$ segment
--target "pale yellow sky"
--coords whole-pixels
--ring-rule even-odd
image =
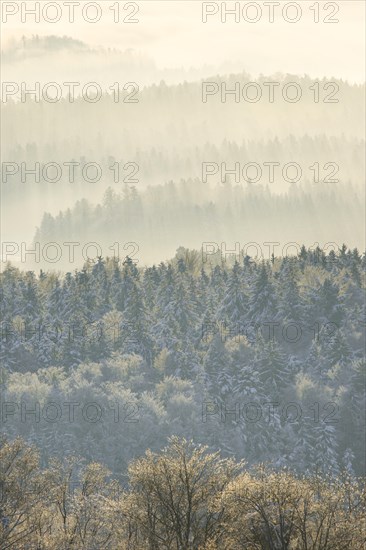
[[[28,16],[26,24],[20,21],[21,10],[2,25],[3,47],[7,44],[10,37],[37,34],[41,36],[53,34],[70,36],[96,46],[115,47],[122,50],[132,48],[145,53],[154,59],[159,67],[199,67],[205,64],[216,66],[228,61],[242,64],[244,69],[254,75],[260,73],[268,74],[278,71],[301,74],[306,73],[312,76],[334,76],[360,82],[364,81],[365,71],[365,4],[363,0],[343,0],[336,2],[320,2],[320,23],[314,23],[314,11],[310,9],[316,2],[300,0],[296,2],[301,6],[301,19],[296,23],[285,22],[281,13],[286,1],[281,1],[273,23],[268,22],[268,8],[262,0],[257,2],[263,14],[257,23],[248,23],[242,19],[236,24],[231,16],[225,24],[220,22],[220,13],[209,18],[206,24],[202,23],[202,2],[195,0],[138,1],[139,11],[137,24],[114,23],[111,7],[115,2],[107,0],[97,2],[103,8],[101,20],[94,24],[83,22],[80,11],[86,1],[80,0],[80,6],[75,8],[75,23],[68,23],[68,10],[62,0],[58,2],[62,10],[61,20],[56,23],[48,23],[43,20],[36,24],[33,16]],[[338,23],[323,23],[324,17],[332,15],[333,5],[339,5]],[[10,4],[33,6],[35,2],[10,2]],[[228,7],[232,7],[235,2],[227,2]],[[129,12],[121,10],[124,17]],[[2,1],[3,9],[8,2]],[[249,2],[240,2],[241,7]],[[126,2],[120,2],[121,9]]]

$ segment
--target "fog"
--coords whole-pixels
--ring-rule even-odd
[[[124,7],[119,17],[137,19],[139,24],[111,23],[112,13],[104,3],[98,23],[88,24],[76,9],[74,23],[67,23],[66,7],[60,2],[60,22],[47,24],[41,12],[39,24],[29,15],[8,15],[2,38],[3,85],[2,94],[3,171],[2,176],[2,239],[20,248],[21,243],[46,242],[51,237],[43,216],[54,218],[54,237],[62,243],[65,236],[57,220],[69,214],[73,222],[67,232],[69,239],[78,241],[77,201],[87,201],[90,211],[104,212],[106,190],[121,198],[131,191],[140,205],[135,228],[128,227],[121,238],[118,206],[114,211],[113,229],[99,228],[87,218],[82,238],[103,243],[138,241],[142,264],[170,257],[179,246],[198,247],[206,240],[219,240],[252,238],[270,239],[274,226],[260,208],[248,227],[238,211],[227,231],[225,208],[236,208],[236,199],[246,209],[248,196],[255,194],[263,204],[278,196],[282,206],[301,196],[296,206],[299,227],[294,227],[288,210],[274,220],[280,242],[294,241],[313,245],[313,212],[307,208],[308,201],[315,201],[317,216],[321,216],[322,239],[340,244],[342,230],[348,246],[364,248],[362,225],[364,197],[364,55],[363,2],[342,2],[333,11],[321,5],[320,23],[314,23],[315,13],[303,2],[300,20],[292,24],[285,20],[294,14],[281,6],[272,24],[264,5],[256,24],[227,15],[227,23],[221,23],[222,13],[209,14],[203,24],[203,7],[200,2],[149,2],[137,3],[138,8]],[[180,233],[173,220],[184,201],[188,225],[195,219],[190,230]],[[215,208],[218,219],[209,221],[193,212]],[[324,24],[325,17],[338,23]],[[337,203],[331,215],[326,209]],[[246,15],[253,19],[255,13],[249,10]],[[84,166],[92,166],[85,176]],[[234,195],[226,190],[233,185]],[[34,3],[25,2],[28,10]],[[68,269],[64,264],[53,267]],[[25,208],[27,215],[18,216]]]

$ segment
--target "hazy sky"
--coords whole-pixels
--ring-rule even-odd
[[[68,23],[68,10],[62,0],[58,2],[62,10],[61,20],[56,23],[46,23],[43,18],[36,24],[33,16],[28,16],[26,24],[20,21],[20,11],[3,24],[3,46],[7,46],[10,37],[29,36],[33,34],[46,35],[67,35],[96,46],[115,47],[122,50],[132,48],[151,56],[160,68],[169,67],[199,67],[205,64],[216,66],[228,61],[236,65],[240,62],[244,69],[254,75],[261,73],[269,74],[278,71],[300,74],[305,72],[311,76],[334,76],[360,82],[364,80],[365,52],[365,4],[363,0],[343,0],[336,2],[315,2],[301,0],[297,2],[301,9],[301,19],[295,23],[285,22],[281,10],[289,2],[282,0],[276,9],[274,23],[269,22],[269,7],[262,1],[256,2],[263,14],[257,23],[246,22],[242,17],[240,23],[235,23],[233,15],[224,24],[220,20],[220,13],[209,18],[206,24],[202,23],[202,2],[195,0],[168,0],[164,1],[146,0],[137,2],[139,9],[139,24],[113,23],[113,12],[109,9],[115,2],[104,0],[98,4],[103,7],[102,19],[95,24],[83,22],[80,11],[86,2],[80,0],[80,7],[75,7],[75,23]],[[325,16],[331,17],[338,5],[340,11],[332,17],[340,19],[338,23],[324,23]],[[320,23],[314,23],[315,12],[309,8],[319,3]],[[120,2],[122,19],[134,8],[124,10],[126,2]],[[248,12],[248,18],[255,18],[255,8],[251,7]],[[294,8],[288,7],[288,17],[294,17]],[[17,2],[30,8],[35,2]],[[227,2],[228,8],[232,8],[235,2]],[[55,13],[50,7],[49,17],[53,17]],[[93,8],[89,9],[90,18],[94,16]],[[249,3],[240,2],[240,9]],[[3,8],[8,2],[2,2]]]

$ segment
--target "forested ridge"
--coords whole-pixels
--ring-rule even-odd
[[[78,96],[72,104],[65,96],[55,103],[43,100],[37,101],[31,96],[23,103],[8,99],[7,104],[2,106],[4,117],[4,130],[9,134],[4,152],[7,157],[19,147],[34,146],[39,154],[44,152],[46,158],[63,154],[75,156],[75,146],[79,153],[81,141],[84,150],[94,156],[124,154],[153,147],[169,151],[189,143],[202,147],[208,142],[218,147],[225,138],[240,144],[244,138],[258,141],[276,137],[280,140],[289,136],[317,136],[325,133],[329,136],[364,139],[363,122],[360,112],[363,108],[365,86],[351,83],[338,79],[318,79],[290,74],[262,75],[255,79],[244,71],[231,74],[211,75],[204,79],[171,85],[163,82],[139,88],[136,103],[127,103],[122,100],[127,94],[121,95],[119,102],[115,102],[115,96],[109,89],[116,79],[110,79],[102,86],[104,93],[98,102],[87,102]],[[202,82],[225,84],[228,90],[234,89],[236,82],[240,84],[240,102],[236,101],[233,94],[222,100],[221,93],[217,93],[203,102]],[[298,101],[288,102],[282,93],[283,87],[293,82],[300,90]],[[248,101],[242,93],[242,88],[251,81],[260,88],[257,101]],[[53,124],[43,123],[43,132],[38,132],[34,123],[40,113],[45,120],[52,120]],[[272,102],[267,83],[276,83],[277,87]],[[102,135],[100,128],[101,117],[108,126],[108,132]],[[122,90],[126,80],[126,72],[122,77],[119,72],[117,78]],[[250,89],[247,95],[252,97],[258,95]],[[288,96],[293,97],[293,89]],[[21,124],[22,132],[17,131]]]
[[[211,189],[199,179],[189,179],[151,187],[141,192],[136,187],[125,185],[122,192],[115,191],[112,187],[108,188],[100,204],[94,205],[87,199],[78,200],[74,206],[54,215],[45,213],[33,237],[33,243],[26,246],[26,250],[37,251],[37,255],[27,254],[27,260],[32,267],[52,268],[53,259],[57,258],[54,266],[64,270],[70,270],[70,255],[64,243],[78,243],[74,249],[72,261],[76,266],[87,258],[82,248],[89,243],[96,243],[104,256],[124,250],[134,259],[144,264],[151,264],[164,258],[170,258],[175,253],[177,240],[189,248],[198,249],[206,242],[226,243],[228,249],[233,248],[238,241],[242,249],[247,243],[254,242],[263,250],[263,243],[270,241],[280,243],[280,251],[289,241],[297,243],[298,250],[303,242],[309,247],[319,242],[320,247],[340,248],[346,237],[351,239],[355,232],[362,245],[362,222],[364,211],[362,196],[356,187],[327,184],[292,185],[287,193],[277,194],[271,190],[269,185],[249,184],[244,186],[231,183],[214,185]],[[21,258],[21,243],[14,243],[18,250],[15,258]],[[95,257],[99,249],[91,248],[88,255]],[[50,244],[56,242],[57,250]]]
[[[139,244],[141,262],[150,265],[172,257],[180,244],[197,250],[203,241],[266,241],[270,232],[278,242],[294,241],[310,246],[317,242],[352,243],[352,247],[364,248],[362,220],[364,216],[364,145],[363,124],[364,86],[337,79],[314,79],[307,75],[276,74],[253,77],[244,71],[223,73],[174,84],[163,80],[145,85],[135,78],[133,103],[124,102],[131,89],[123,90],[125,83],[134,81],[128,70],[113,73],[121,90],[119,102],[109,88],[114,83],[103,79],[101,99],[94,104],[76,96],[74,103],[64,96],[57,102],[37,101],[30,94],[23,103],[10,97],[1,105],[4,131],[8,137],[3,149],[4,166],[1,187],[2,197],[7,204],[4,240],[18,246],[25,240],[30,247],[33,239],[42,245],[53,240],[61,246],[64,240],[98,242],[103,248],[103,257],[114,242]],[[238,103],[233,94],[222,97],[221,89],[244,89],[248,84],[261,92],[260,100],[253,103],[243,98]],[[16,224],[19,200],[29,204],[28,216]],[[299,100],[293,103],[282,94],[287,88],[299,90]],[[216,166],[219,170],[205,178],[204,163]],[[218,92],[204,99],[205,86],[215,86]],[[65,271],[70,269],[64,256],[57,267]],[[134,64],[134,54],[125,52],[125,62]],[[240,176],[224,174],[239,165]],[[269,96],[269,85],[274,85],[275,93],[272,103]],[[272,179],[268,166],[272,162],[276,165]],[[108,131],[100,132],[102,119]],[[47,261],[40,267],[48,269]],[[76,265],[83,261],[79,255]]]
[[[140,269],[132,260],[102,259],[85,265],[83,269],[61,276],[54,272],[22,272],[9,264],[1,274],[2,340],[2,429],[11,436],[21,435],[38,444],[44,461],[69,449],[89,460],[102,462],[115,473],[124,473],[130,459],[148,449],[159,451],[170,435],[183,436],[223,452],[224,456],[244,457],[249,464],[265,461],[279,467],[286,466],[303,473],[309,470],[326,471],[335,474],[344,468],[360,476],[364,470],[364,409],[365,405],[364,370],[365,287],[364,280],[365,256],[344,246],[334,253],[302,248],[298,255],[258,262],[246,256],[238,261],[233,257],[209,256],[204,263],[202,253],[181,248],[172,261]]]

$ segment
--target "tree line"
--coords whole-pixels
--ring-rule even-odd
[[[221,457],[219,453],[210,453],[208,448],[174,436],[159,453],[148,452],[130,462],[125,484],[119,483],[102,464],[85,462],[72,455],[61,461],[56,459],[45,469],[40,468],[38,450],[19,439],[10,442],[2,438],[0,446],[1,469],[0,474],[0,542],[2,550],[161,550],[212,550],[245,548],[249,550],[360,550],[366,541],[364,515],[366,510],[365,489],[361,481],[344,474],[335,479],[317,475],[297,477],[287,470],[274,472],[262,464],[252,471],[247,470],[244,463]]]

